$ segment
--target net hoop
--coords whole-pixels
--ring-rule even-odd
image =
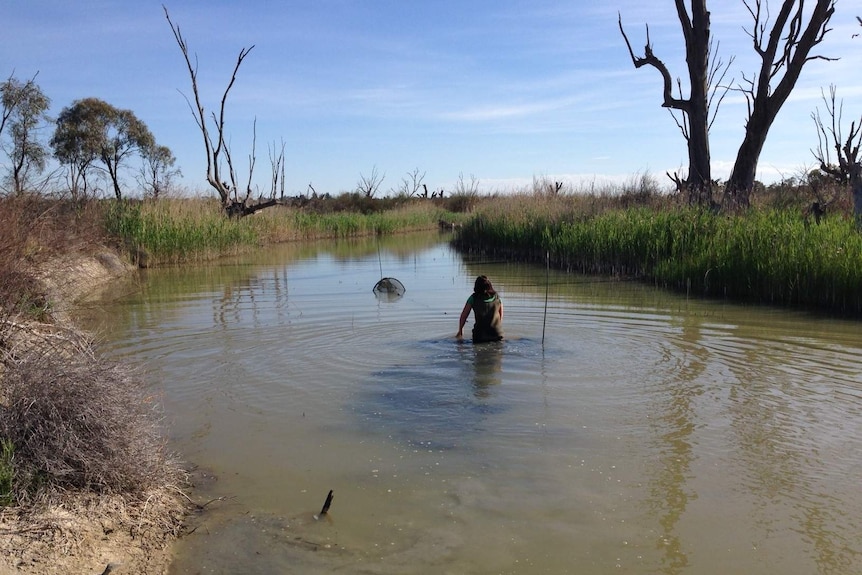
[[[378,297],[378,299],[382,298],[391,300],[399,298],[404,295],[406,289],[402,282],[401,282],[395,278],[386,277],[379,280],[375,285],[373,289],[374,294]]]

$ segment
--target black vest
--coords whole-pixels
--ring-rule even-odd
[[[496,294],[491,301],[485,301],[480,295],[474,294],[473,298],[472,307],[474,313],[475,323],[473,327],[473,342],[478,343],[492,341],[500,341],[503,337],[502,324],[500,314],[501,300]]]

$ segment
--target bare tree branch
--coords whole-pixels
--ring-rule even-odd
[[[222,96],[218,117],[212,113],[214,125],[217,131],[217,141],[214,143],[207,127],[205,110],[201,102],[197,81],[197,56],[193,66],[189,51],[188,45],[182,34],[180,28],[171,21],[167,8],[163,4],[163,9],[176,41],[183,55],[191,80],[194,99],[193,116],[203,138],[207,159],[207,181],[219,194],[222,204],[227,209],[236,198],[231,198],[231,188],[222,180],[220,172],[220,155],[224,152],[230,168],[230,156],[225,139],[225,109],[228,95],[235,82],[238,71],[244,59],[254,47],[244,48],[240,50],[229,82]],[[236,191],[236,184],[231,167],[231,173],[234,195]],[[187,96],[186,101],[193,107]]]
[[[400,194],[407,197],[412,197],[419,194],[419,190],[423,187],[423,183],[426,173],[424,172],[420,173],[419,168],[418,167],[404,177],[403,176],[398,192]]]
[[[356,191],[368,198],[373,198],[378,191],[385,177],[385,173],[381,176],[378,171],[376,164],[372,170],[369,176],[361,174],[356,187]]]
[[[628,49],[630,57],[635,68],[650,66],[658,70],[662,77],[663,107],[668,108],[687,145],[689,160],[687,185],[691,193],[689,199],[700,204],[711,199],[710,189],[712,185],[709,146],[710,111],[711,95],[717,88],[709,83],[716,78],[715,67],[710,68],[713,47],[710,37],[710,15],[706,7],[706,0],[692,0],[690,15],[683,0],[674,0],[684,39],[688,78],[688,96],[683,95],[683,81],[677,78],[678,97],[673,96],[673,81],[666,64],[654,54],[647,25],[646,32],[647,38],[643,56],[636,56],[622,24],[621,15],[618,14],[618,27]],[[681,112],[681,118],[675,114],[674,110]]]
[[[269,198],[272,199],[276,197],[276,193],[280,191],[279,198],[281,201],[284,197],[285,187],[285,143],[282,138],[279,154],[276,154],[276,147],[273,143],[269,148],[269,156],[271,169],[270,193]]]
[[[674,98],[672,92],[673,82],[669,71],[664,63],[654,55],[650,39],[648,24],[646,27],[646,34],[647,40],[644,49],[644,56],[640,57],[635,56],[629,40],[624,30],[621,19],[621,15],[618,13],[618,25],[621,33],[626,43],[633,65],[638,69],[644,66],[648,65],[653,67],[660,72],[663,82],[663,102],[661,106],[685,111],[688,107],[687,101],[680,99]]]
[[[818,150],[812,152],[820,165],[820,171],[843,186],[848,186],[853,199],[854,217],[857,228],[862,228],[862,158],[860,158],[860,147],[862,147],[862,117],[850,124],[848,135],[844,137],[842,132],[843,114],[843,103],[836,103],[836,89],[833,84],[830,88],[828,100],[824,92],[822,97],[831,120],[829,128],[825,126],[818,109],[812,116],[818,133]],[[830,148],[834,149],[836,156],[835,163],[831,157]]]
[[[725,199],[728,204],[743,207],[747,206],[754,183],[758,161],[769,130],[781,108],[795,86],[805,63],[815,59],[833,60],[824,56],[812,54],[812,50],[822,41],[830,29],[828,25],[835,9],[835,0],[816,0],[810,11],[804,10],[805,0],[783,0],[774,21],[770,23],[768,4],[763,0],[742,0],[753,20],[752,27],[747,32],[760,59],[759,71],[751,76],[743,74],[743,83],[736,89],[746,97],[747,108],[746,131],[725,190]]]
[[[712,116],[708,122],[708,129],[711,129],[723,100],[731,89],[732,81],[725,85],[724,80],[731,66],[735,60],[735,56],[731,56],[726,65],[718,58],[713,59],[712,55],[718,53],[719,43],[714,50],[710,41],[710,59],[711,65],[708,76],[708,85],[712,87],[709,96],[707,104],[707,108],[712,111]],[[717,96],[718,100],[714,100]]]
[[[252,150],[249,156],[249,168],[248,179],[246,187],[246,194],[243,203],[246,204],[252,192],[252,182],[254,169],[256,162],[256,116],[253,123],[253,129]]]

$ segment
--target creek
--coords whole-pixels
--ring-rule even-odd
[[[458,253],[436,232],[366,239],[285,244],[212,265],[146,271],[89,310],[86,327],[96,332],[107,355],[139,365],[162,405],[171,448],[197,469],[193,499],[212,504],[192,520],[195,530],[178,542],[171,573],[350,573],[591,574],[862,573],[862,330],[859,323],[801,312],[694,299],[641,284],[546,270],[541,266],[483,259]],[[454,340],[459,314],[478,274],[488,274],[504,303],[506,340],[478,346]],[[382,276],[397,278],[407,287],[403,297],[378,299],[371,289]],[[335,495],[328,515],[317,516],[330,489]]]

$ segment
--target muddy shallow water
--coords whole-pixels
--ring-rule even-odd
[[[280,246],[246,259],[186,270],[151,270],[130,286],[125,296],[101,303],[90,319],[111,354],[142,364],[162,400],[173,447],[215,479],[201,482],[193,496],[200,502],[223,496],[195,519],[198,529],[179,542],[172,573],[647,573],[680,574],[771,573],[793,574],[862,572],[862,332],[860,324],[795,312],[694,300],[636,284],[546,271],[540,266],[471,260],[456,253],[435,233],[390,238]],[[459,311],[477,274],[489,274],[504,301],[506,341],[478,346],[454,341]],[[382,275],[399,279],[408,289],[402,298],[377,299],[371,289]],[[330,488],[336,495],[328,515],[315,519]]]

